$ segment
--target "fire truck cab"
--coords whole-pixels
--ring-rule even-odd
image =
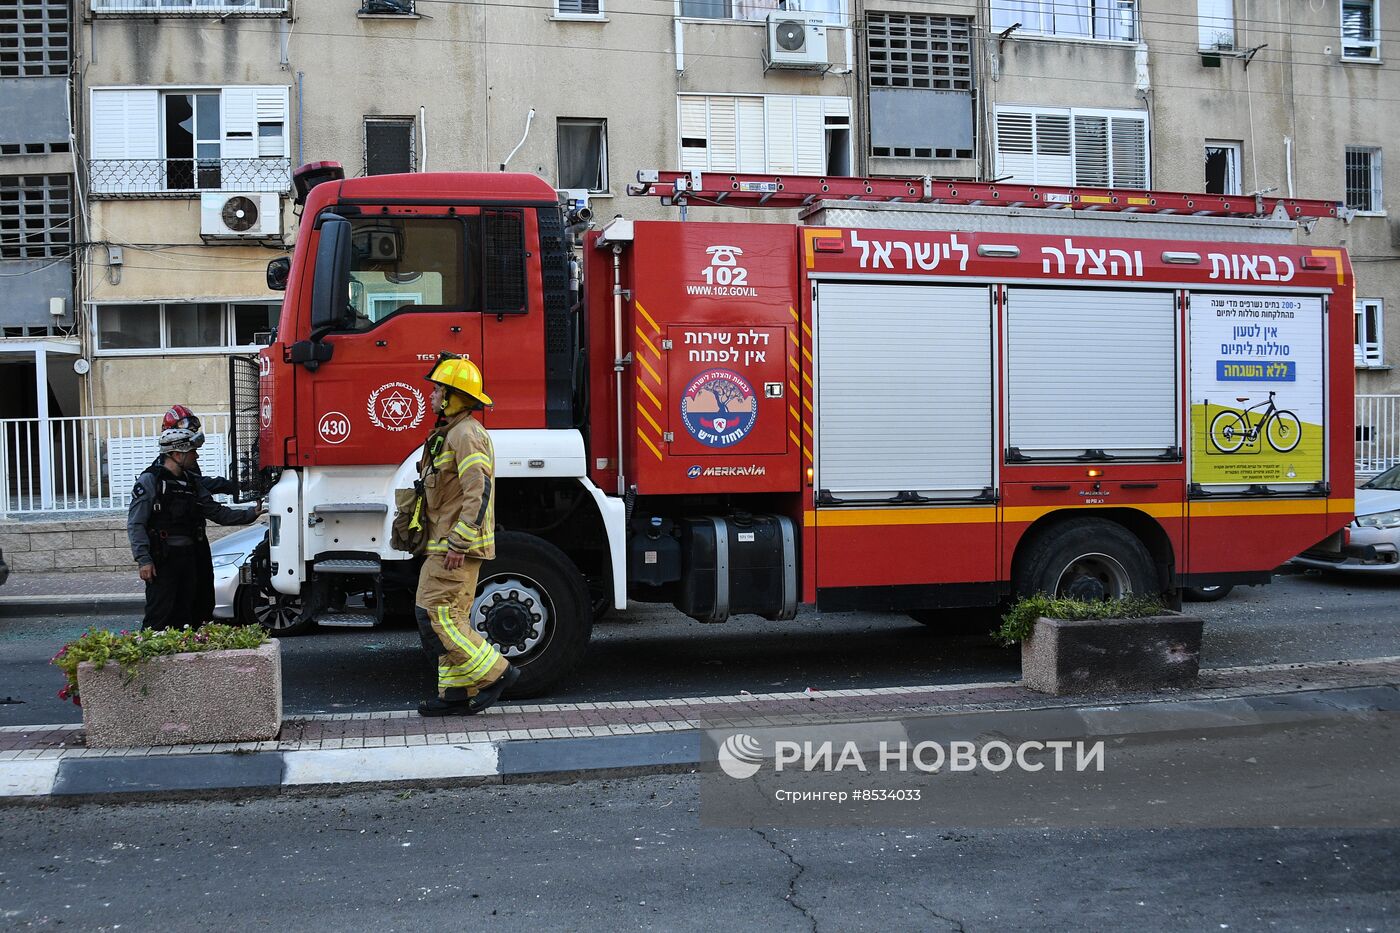
[[[296,173],[303,214],[276,339],[256,359],[233,362],[235,468],[246,498],[267,494],[271,527],[253,568],[269,591],[301,599],[301,624],[375,625],[396,593],[412,593],[417,561],[388,545],[395,490],[413,485],[420,446],[434,421],[425,375],[444,349],[478,362],[495,405],[483,415],[496,449],[498,557],[484,567],[471,621],[523,670],[519,695],[544,693],[583,655],[595,613],[636,600],[667,602],[704,623],[743,613],[790,620],[801,605],[900,611],[937,625],[939,608],[986,605],[1036,590],[1088,599],[1222,583],[1265,582],[1272,567],[1346,527],[1352,504],[1351,266],[1343,250],[1307,244],[1303,224],[1339,212],[1334,203],[1049,189],[894,180],[780,179],[646,172],[638,192],[680,203],[801,208],[799,225],[620,220],[595,230],[538,177],[512,174],[426,174],[348,179],[326,163]]]

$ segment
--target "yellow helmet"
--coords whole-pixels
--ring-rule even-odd
[[[443,353],[427,377],[429,381],[464,394],[486,405],[493,404],[491,398],[484,393],[482,374],[478,367],[470,360],[447,353]]]

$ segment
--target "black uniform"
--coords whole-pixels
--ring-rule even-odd
[[[146,582],[146,610],[143,628],[162,628],[187,624],[197,625],[212,618],[214,600],[211,557],[205,530],[206,518],[223,525],[251,524],[256,518],[256,509],[230,509],[215,502],[198,472],[188,471],[177,477],[158,461],[141,474],[134,488],[128,515],[128,534],[134,557],[139,565],[155,564],[156,576]]]

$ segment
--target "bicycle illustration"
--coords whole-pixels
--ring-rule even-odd
[[[1287,453],[1297,446],[1301,438],[1301,422],[1294,412],[1276,407],[1274,391],[1269,391],[1267,400],[1242,410],[1226,409],[1219,412],[1211,420],[1209,432],[1211,443],[1222,453],[1235,453],[1247,442],[1257,442],[1261,434],[1276,452]],[[1257,423],[1251,424],[1250,414],[1262,410]],[[1236,397],[1238,403],[1249,402],[1248,397]]]

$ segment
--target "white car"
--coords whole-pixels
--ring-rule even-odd
[[[1357,488],[1355,498],[1355,519],[1349,527],[1349,543],[1339,552],[1331,553],[1316,549],[1308,550],[1291,561],[1296,565],[1316,569],[1377,574],[1400,574],[1400,464],[1373,478]]]
[[[267,529],[264,524],[256,523],[211,542],[215,597],[215,618],[234,619],[240,624],[261,624],[273,635],[298,634],[310,628],[301,621],[301,604],[298,598],[281,595],[274,599],[262,593],[252,581],[250,562],[256,549],[265,539]]]

